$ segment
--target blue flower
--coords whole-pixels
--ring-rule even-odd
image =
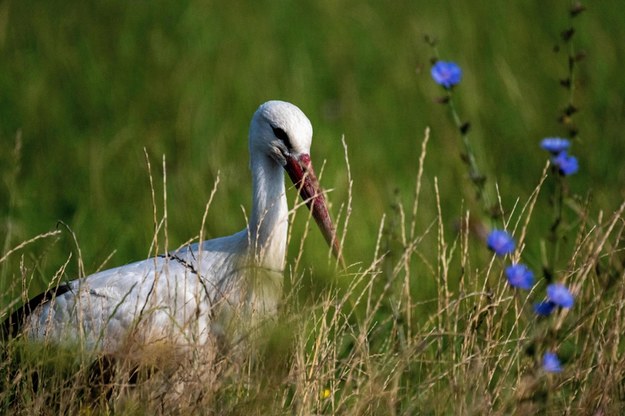
[[[540,145],[543,149],[548,151],[554,155],[558,155],[560,153],[569,149],[571,144],[569,140],[565,138],[553,137],[549,137],[542,140]]]
[[[543,302],[536,303],[533,308],[535,313],[538,315],[542,316],[546,316],[550,315],[553,310],[556,306],[556,304],[550,301],[541,301]]]
[[[438,61],[431,67],[431,75],[435,82],[440,85],[447,89],[448,89],[461,82],[462,75],[462,71],[460,67],[453,62]]]
[[[515,243],[511,236],[505,231],[495,229],[488,235],[487,240],[487,245],[489,249],[493,251],[499,256],[503,256],[510,253],[514,251],[515,247]]]
[[[574,303],[574,298],[570,291],[564,285],[555,283],[547,286],[547,296],[549,301],[560,307],[565,308],[571,308]]]
[[[507,267],[505,271],[508,281],[511,286],[526,290],[530,290],[532,288],[534,281],[534,274],[526,265],[522,264],[516,264]]]
[[[567,151],[562,151],[556,156],[552,159],[552,163],[558,168],[560,173],[566,176],[571,175],[577,172],[579,168],[578,161],[576,157],[568,155]]]
[[[552,352],[546,352],[543,356],[543,369],[547,372],[554,373],[558,373],[562,371],[561,363],[556,354]]]

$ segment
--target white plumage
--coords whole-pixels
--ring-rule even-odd
[[[202,242],[153,258],[104,271],[65,284],[37,298],[17,311],[4,322],[5,333],[23,333],[32,339],[81,344],[87,350],[112,353],[133,345],[148,345],[162,342],[181,346],[204,344],[214,337],[239,333],[268,315],[275,314],[281,293],[286,246],[288,210],[284,182],[284,169],[288,172],[313,214],[324,236],[339,259],[339,249],[323,195],[320,191],[309,156],[312,133],[311,123],[300,109],[287,102],[269,101],[258,108],[252,119],[249,136],[250,164],[253,179],[252,210],[247,228],[233,235]]]

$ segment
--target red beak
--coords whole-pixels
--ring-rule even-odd
[[[344,265],[339,243],[336,237],[336,232],[328,211],[326,201],[313,168],[312,163],[308,154],[302,154],[298,156],[288,155],[286,158],[287,162],[285,169],[288,173],[292,181],[297,188],[302,198],[310,210],[327,243],[332,249],[334,256]]]

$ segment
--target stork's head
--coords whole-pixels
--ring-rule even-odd
[[[296,106],[287,102],[279,101],[268,101],[260,106],[254,114],[250,128],[249,146],[251,155],[265,154],[286,170],[312,214],[321,231],[336,257],[342,261],[338,242],[325,199],[314,171],[310,156],[310,149],[313,131],[311,123],[304,113]]]
[[[250,154],[264,153],[270,156],[281,165],[285,166],[285,154],[289,153],[300,154],[309,154],[313,131],[311,123],[304,113],[296,106],[287,102],[279,101],[268,101],[260,106],[255,113],[250,126]]]

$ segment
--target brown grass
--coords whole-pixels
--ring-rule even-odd
[[[0,368],[0,410],[13,414],[239,414],[243,415],[288,414],[304,415],[327,414],[367,415],[455,414],[459,415],[560,414],[614,415],[623,413],[625,365],[623,338],[625,332],[623,247],[625,203],[612,214],[599,213],[595,218],[578,206],[579,224],[574,251],[565,269],[557,271],[558,279],[570,285],[576,297],[575,307],[540,320],[531,313],[532,300],[541,300],[541,284],[529,296],[511,289],[502,277],[503,263],[497,258],[484,256],[480,240],[472,237],[470,224],[474,220],[467,209],[457,233],[445,232],[436,179],[433,198],[437,200],[438,216],[423,231],[416,228],[429,135],[426,131],[415,189],[415,198],[409,211],[399,204],[392,232],[399,237],[392,249],[386,244],[389,219],[381,218],[377,244],[368,262],[358,262],[336,273],[335,280],[313,300],[301,296],[301,291],[314,276],[297,255],[286,276],[291,284],[278,318],[235,354],[214,355],[215,346],[200,346],[181,353],[170,345],[154,345],[139,358],[118,356],[114,363],[59,346],[31,344],[19,338],[5,343]],[[527,229],[547,173],[546,167],[532,196],[505,219],[518,237],[519,247],[512,259],[519,260],[523,252]],[[557,349],[566,369],[561,374],[548,374],[541,369],[542,352]],[[26,249],[31,242],[57,235],[55,231],[36,236],[3,253],[0,263]],[[154,197],[155,249],[166,230],[166,208],[159,218]],[[435,296],[420,295],[418,282],[428,278],[435,289]],[[343,242],[352,207],[350,197],[343,211]],[[437,258],[427,258],[426,244],[436,245]],[[2,317],[15,307],[16,302],[3,306]],[[23,291],[27,291],[29,274],[23,273]]]

